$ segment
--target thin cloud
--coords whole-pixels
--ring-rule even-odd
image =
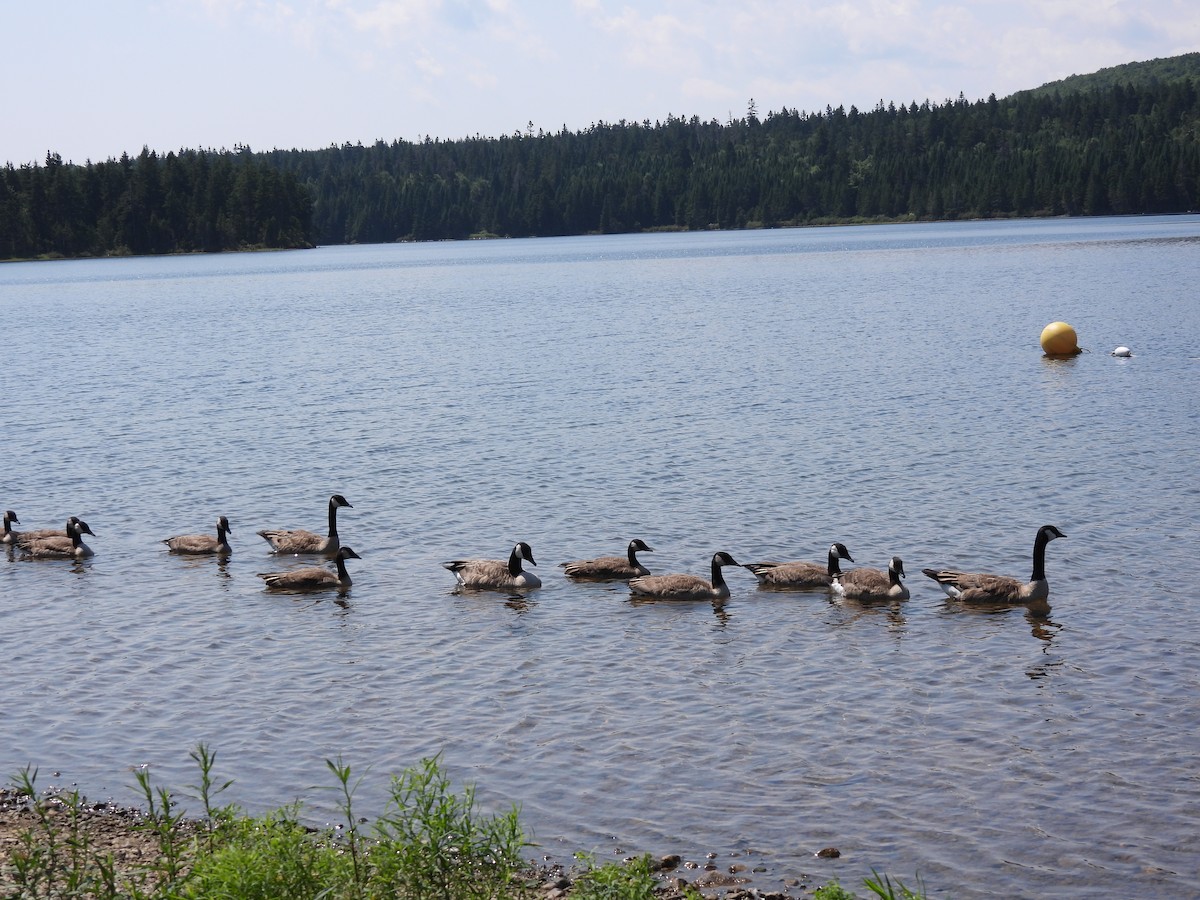
[[[113,0],[112,4],[63,18],[51,4],[17,3],[5,23],[23,38],[0,55],[0,78],[17,85],[38,71],[39,92],[15,92],[0,137],[0,162],[42,160],[48,148],[73,159],[100,159],[143,146],[174,150],[184,146],[327,146],[331,140],[508,134],[532,121],[576,130],[598,121],[656,121],[673,114],[720,120],[743,113],[752,96],[761,115],[780,108],[871,107],[879,103],[1002,96],[1070,75],[1200,49],[1200,4],[1187,0],[750,0],[734,4],[709,0],[301,0]],[[77,87],[101,70],[115,83],[142,83],[140,92],[81,93]],[[285,90],[245,91],[244,85],[263,82],[264,73]],[[145,72],[170,71],[170,79],[145,79]]]

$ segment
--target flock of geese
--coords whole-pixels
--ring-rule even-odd
[[[638,552],[654,552],[642,539],[632,539],[624,556],[605,556],[560,564],[569,578],[582,581],[626,581],[633,596],[650,599],[723,601],[731,595],[722,570],[729,565],[748,569],[764,589],[786,591],[828,591],[843,598],[865,602],[889,602],[908,600],[903,560],[893,555],[886,571],[862,566],[842,572],[840,561],[854,561],[844,543],[832,543],[825,563],[803,561],[738,563],[728,552],[719,551],[712,556],[710,579],[690,574],[653,574],[637,557]],[[328,503],[328,529],[325,535],[302,529],[257,531],[278,555],[319,555],[333,559],[334,567],[312,566],[278,572],[259,573],[267,589],[294,591],[348,589],[352,583],[345,560],[362,558],[351,548],[341,544],[337,529],[337,509],[353,507],[341,494],[333,494]],[[1045,524],[1037,531],[1033,549],[1033,569],[1029,581],[1007,576],[942,569],[922,569],[949,597],[974,606],[1027,606],[1033,614],[1049,614],[1045,558],[1046,544],[1065,535],[1054,526]],[[524,569],[524,562],[536,565],[530,545],[522,540],[514,546],[507,560],[466,558],[442,563],[456,578],[458,588],[515,592],[540,588],[540,577]],[[84,520],[71,516],[63,530],[14,531],[11,526],[21,524],[12,510],[4,512],[2,544],[27,557],[37,559],[79,559],[94,555],[82,536],[95,534]],[[182,534],[162,541],[172,553],[190,555],[226,555],[232,552],[227,536],[233,532],[225,515],[218,517],[215,534]]]

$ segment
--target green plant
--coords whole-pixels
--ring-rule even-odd
[[[112,898],[119,895],[116,867],[111,854],[95,852],[84,824],[85,810],[82,796],[76,791],[48,793],[39,797],[36,783],[38,770],[25,767],[12,783],[16,792],[25,797],[35,820],[34,826],[19,833],[17,846],[11,854],[11,880],[18,890],[15,896],[22,898]]]
[[[342,797],[340,803],[347,826],[346,834],[352,863],[355,896],[361,896],[363,884],[363,872],[360,863],[360,844],[358,838],[358,825],[353,812],[353,796],[362,779],[360,778],[350,787],[351,768],[339,756],[337,762],[327,759],[326,765],[338,780]]]
[[[844,888],[834,879],[826,884],[816,889],[813,894],[814,900],[855,900],[855,895]]]
[[[260,817],[239,817],[224,824],[212,849],[196,858],[182,893],[183,897],[205,900],[212,898],[238,898],[242,900],[307,900],[349,896],[346,888],[354,882],[345,858],[332,844],[317,837],[298,821],[299,806],[291,806]]]
[[[204,808],[205,820],[208,836],[207,845],[210,850],[214,845],[214,834],[218,829],[232,821],[239,814],[239,809],[233,804],[217,808],[214,804],[214,798],[232,785],[234,781],[228,780],[217,786],[212,776],[217,754],[201,742],[189,754],[190,758],[195,761],[200,771],[200,784],[187,786],[196,792],[195,796],[200,799]]]
[[[183,877],[185,853],[190,847],[190,837],[183,831],[184,811],[178,810],[169,790],[165,787],[154,785],[147,769],[141,768],[134,773],[137,784],[146,802],[146,814],[142,828],[152,834],[157,840],[160,858],[153,868],[159,890],[168,894]]]
[[[585,864],[586,870],[575,878],[572,895],[575,900],[651,900],[659,883],[654,874],[654,867],[649,854],[637,857],[624,864],[609,863],[596,867],[594,856],[578,853],[575,858]]]
[[[897,879],[894,886],[891,880],[887,875],[881,876],[872,868],[872,877],[866,878],[864,882],[867,888],[884,900],[923,900],[926,896],[924,887],[918,875],[918,891],[913,891]]]
[[[376,842],[370,847],[371,887],[385,896],[462,900],[491,900],[518,895],[523,888],[514,877],[522,864],[520,852],[524,842],[517,807],[505,814],[482,817],[475,812],[475,789],[468,785],[460,796],[450,791],[450,781],[440,767],[440,755],[425,759],[392,780],[388,806],[375,824]]]
[[[390,800],[368,839],[354,814],[354,795],[361,781],[341,759],[326,761],[337,782],[347,829],[316,831],[301,824],[299,803],[262,816],[245,816],[234,806],[217,806],[214,799],[233,782],[218,783],[213,777],[216,755],[201,743],[190,755],[200,768],[199,785],[190,785],[204,806],[204,821],[187,820],[167,789],[154,785],[145,770],[136,775],[147,808],[139,829],[150,836],[151,862],[118,866],[112,853],[99,850],[94,841],[96,818],[77,791],[37,793],[37,769],[25,768],[12,783],[33,815],[32,825],[19,834],[0,879],[12,885],[14,900],[215,900],[511,900],[526,897],[532,892],[519,876],[525,868],[520,853],[525,844],[516,807],[501,815],[479,815],[473,785],[456,794],[436,755],[392,778]],[[585,870],[576,877],[571,900],[650,900],[660,885],[650,856],[597,866],[593,855],[579,854]],[[865,886],[882,900],[925,900],[923,884],[916,891],[873,871]],[[833,880],[813,893],[816,900],[856,900]],[[702,897],[687,885],[680,890],[690,900]]]

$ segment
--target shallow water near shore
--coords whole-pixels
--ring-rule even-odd
[[[1196,301],[1200,216],[943,224],[325,248],[284,253],[0,265],[5,466],[0,502],[31,529],[86,519],[96,557],[78,564],[0,556],[0,775],[39,765],[43,784],[75,784],[92,798],[135,802],[133,767],[149,765],[156,781],[184,793],[197,776],[187,752],[202,740],[218,751],[217,776],[236,780],[226,797],[256,812],[300,798],[318,823],[338,814],[325,759],[340,756],[365,777],[355,801],[364,816],[380,810],[389,776],[436,752],[457,782],[474,782],[485,809],[518,804],[541,854],[669,852],[748,865],[756,888],[805,875],[854,887],[873,868],[940,896],[1175,897],[1192,893],[1200,863],[1200,783],[1194,769],[1200,726],[1200,609],[1189,581],[1200,531],[1200,305]],[[632,602],[624,585],[568,582],[558,562],[621,551],[634,536],[657,548],[642,559],[653,571],[704,574],[716,549],[743,561],[820,558],[839,539],[862,566],[904,558],[911,601],[865,608],[817,594],[761,592],[747,570],[726,570],[733,594],[727,604]],[[313,562],[272,557],[256,529],[323,526],[332,492],[353,503],[337,519],[355,583],[347,598],[267,594],[256,574]],[[1034,532],[1048,522],[1068,535],[1047,548],[1052,615],[964,611],[919,570],[948,565],[1028,577]],[[531,542],[544,587],[519,600],[488,592],[457,594],[443,559],[506,555],[517,539]],[[226,561],[171,557],[160,539],[210,529],[221,513],[231,520],[233,555]],[[1089,352],[1066,360],[1044,358],[1037,343],[1043,325],[1068,320]]]

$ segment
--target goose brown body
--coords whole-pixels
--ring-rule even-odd
[[[1030,581],[1024,582],[1014,577],[983,573],[972,573],[946,569],[923,569],[923,574],[937,582],[949,597],[974,605],[1027,605],[1036,611],[1048,612],[1049,587],[1045,572],[1045,548],[1051,540],[1066,536],[1053,525],[1045,525],[1040,528],[1035,538],[1033,553],[1033,567]]]
[[[22,547],[36,541],[54,537],[61,537],[70,538],[70,525],[79,521],[78,517],[73,516],[68,519],[67,528],[61,529],[46,528],[19,532],[12,532],[14,544],[18,547]]]
[[[231,548],[226,537],[231,531],[228,520],[225,516],[220,516],[216,523],[216,535],[197,534],[181,535],[169,538],[163,541],[172,553],[194,555],[231,554]]]
[[[345,560],[349,558],[359,559],[361,558],[351,547],[341,547],[334,556],[335,570],[320,566],[310,566],[287,571],[271,573],[257,573],[264,580],[266,588],[274,590],[305,591],[336,589],[344,591],[351,586],[352,580],[346,568]]]
[[[256,533],[270,543],[274,553],[303,555],[318,554],[335,557],[341,545],[336,523],[337,511],[340,507],[354,508],[341,494],[333,494],[328,503],[328,533],[324,535],[301,529],[283,530],[261,530]]]
[[[900,601],[909,599],[910,592],[900,581],[905,575],[902,559],[892,556],[887,572],[874,568],[860,567],[838,575],[834,580],[833,589],[835,593],[848,599],[863,601]]]
[[[22,542],[18,545],[22,553],[31,558],[44,559],[63,559],[92,557],[95,553],[82,540],[82,534],[95,535],[87,523],[75,517],[68,520],[64,530],[65,534],[55,534]]]
[[[454,574],[459,586],[464,588],[490,590],[518,590],[538,588],[542,584],[537,575],[523,570],[522,559],[536,565],[530,545],[522,541],[514,546],[507,561],[492,559],[460,559],[443,562],[442,566]]]
[[[637,559],[636,553],[640,551],[653,552],[653,548],[640,539],[634,539],[629,542],[626,556],[607,556],[590,559],[572,561],[560,564],[568,577],[580,579],[601,580],[625,580],[650,574],[650,570]]]
[[[834,577],[840,574],[840,560],[844,559],[853,562],[848,550],[844,544],[836,542],[830,546],[826,564],[805,561],[748,563],[744,566],[757,577],[760,587],[765,589],[782,590],[813,590],[828,589],[833,585]]]
[[[632,579],[629,583],[632,594],[637,597],[671,600],[725,600],[731,595],[722,571],[724,566],[740,566],[730,554],[722,551],[713,555],[711,563],[711,580],[689,574],[669,574],[644,576]]]

